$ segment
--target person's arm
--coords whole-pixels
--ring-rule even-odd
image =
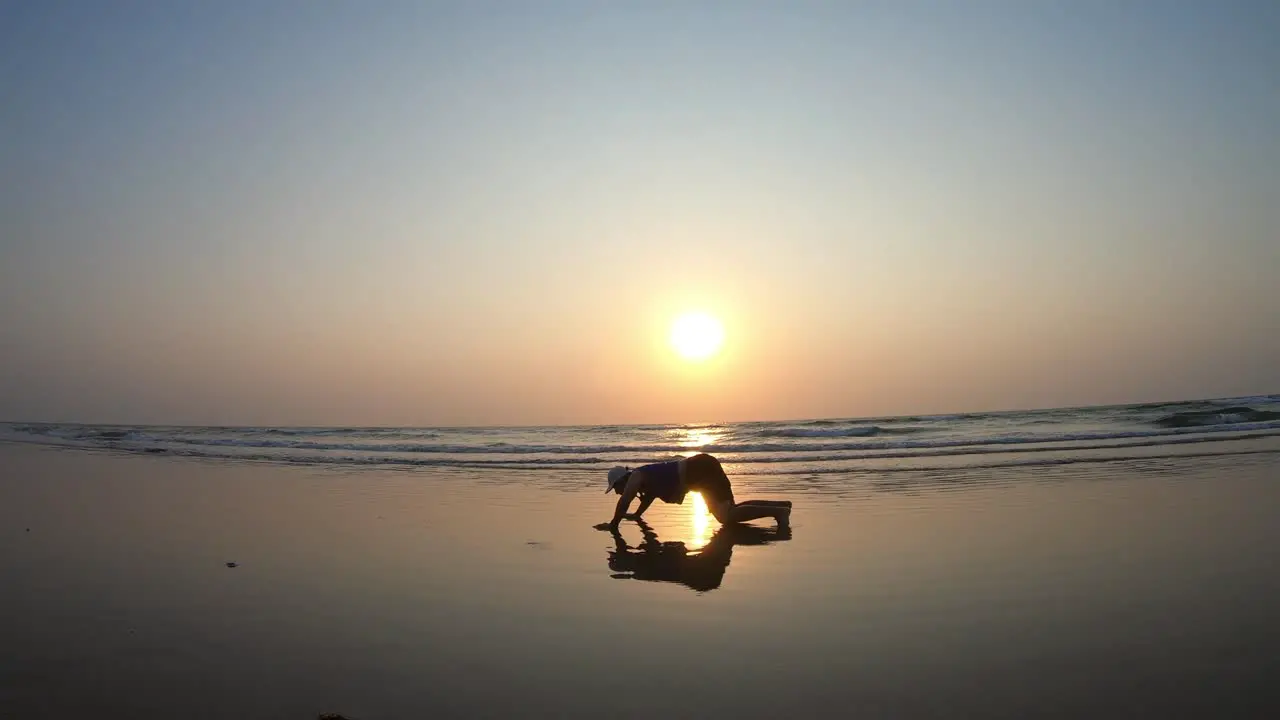
[[[626,518],[634,520],[640,520],[643,514],[649,507],[652,503],[654,499],[654,495],[649,495],[641,498],[641,502],[635,513],[625,516]]]
[[[641,472],[635,471],[630,476],[625,486],[615,509],[615,513],[609,524],[609,528],[617,528],[627,509],[639,491],[643,480]]]

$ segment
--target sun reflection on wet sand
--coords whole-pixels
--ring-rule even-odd
[[[707,544],[711,535],[713,517],[700,493],[695,491],[689,493],[692,509],[690,516],[691,520],[691,536],[686,545],[690,550],[699,550]]]

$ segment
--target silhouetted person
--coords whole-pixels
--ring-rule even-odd
[[[769,529],[737,524],[725,525],[716,531],[706,545],[699,551],[691,553],[683,541],[660,541],[650,526],[641,519],[636,519],[645,539],[635,548],[628,545],[620,533],[614,530],[615,550],[610,552],[608,562],[614,578],[678,583],[700,592],[708,591],[719,587],[730,563],[734,545],[763,545],[771,542],[791,539],[790,529],[785,527]]]
[[[617,492],[620,496],[612,520],[608,523],[595,526],[600,529],[615,529],[624,517],[638,519],[656,498],[674,504],[681,504],[689,491],[698,491],[714,517],[722,524],[740,523],[759,518],[772,517],[780,527],[788,525],[792,502],[758,500],[735,502],[731,484],[718,459],[703,452],[680,460],[650,464],[634,469],[618,466],[611,469],[607,477],[608,486],[606,492]],[[638,494],[642,501],[634,515],[627,515],[628,506]]]

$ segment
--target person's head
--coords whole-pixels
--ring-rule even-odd
[[[622,466],[615,466],[609,470],[607,477],[607,484],[606,494],[613,492],[621,494],[626,481],[630,474],[630,469]]]

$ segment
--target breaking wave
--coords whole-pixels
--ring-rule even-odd
[[[819,428],[793,428],[789,427],[765,429],[758,432],[758,437],[801,438],[869,437],[881,434],[885,431],[877,426],[865,426],[861,427],[823,429]]]
[[[1243,406],[1234,406],[1220,409],[1180,412],[1165,416],[1155,421],[1156,426],[1168,428],[1207,427],[1217,425],[1232,425],[1280,420],[1280,411],[1258,410]]]

